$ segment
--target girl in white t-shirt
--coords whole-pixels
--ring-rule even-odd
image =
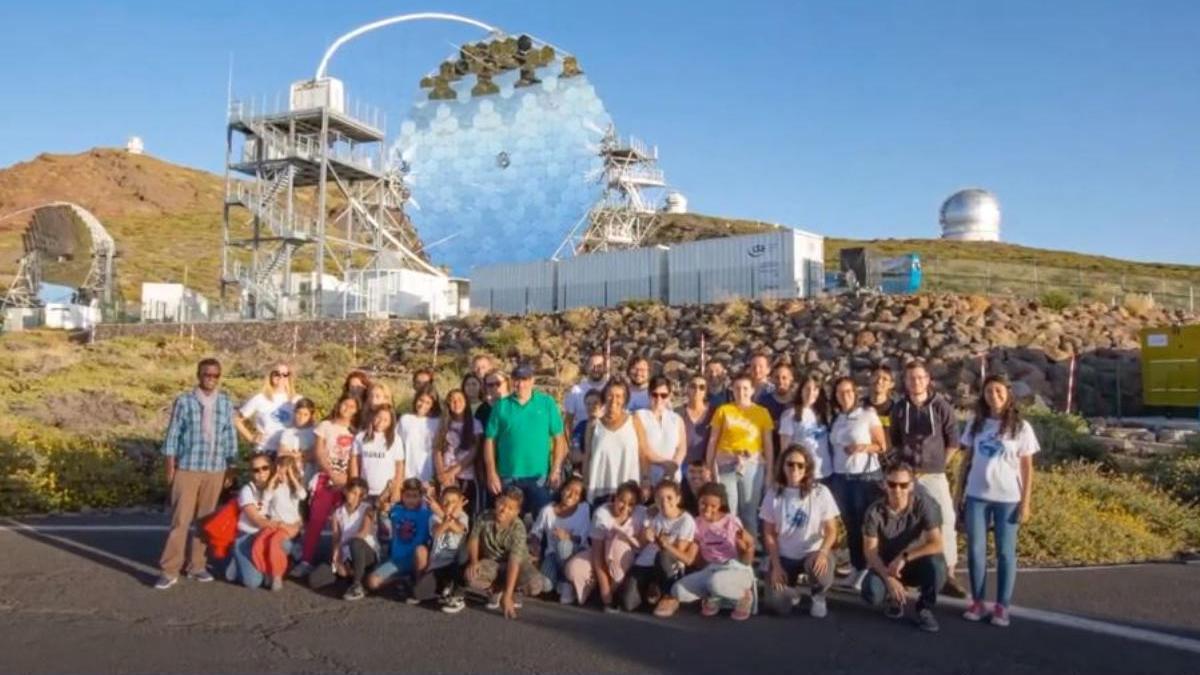
[[[398,501],[400,494],[399,488],[404,478],[404,451],[401,440],[396,431],[394,410],[386,403],[371,410],[364,430],[355,435],[350,466],[350,477],[363,477],[367,484],[369,501],[374,501],[386,492],[391,502]]]
[[[879,496],[879,483],[882,479],[880,456],[886,448],[886,440],[881,422],[873,407],[862,405],[852,378],[843,375],[834,382],[835,415],[830,431],[830,443],[833,462],[833,474],[831,484],[847,533],[846,541],[853,569],[848,583],[854,588],[860,588],[867,571],[867,564],[863,550],[862,523],[867,509]]]
[[[375,533],[374,510],[367,501],[368,485],[362,478],[354,478],[349,480],[343,492],[343,504],[336,509],[332,518],[332,540],[334,544],[332,563],[333,572],[338,576],[352,579],[352,583],[343,596],[347,600],[358,600],[365,596],[363,583],[367,573],[379,560],[379,548]]]
[[[439,423],[439,413],[436,395],[430,388],[419,389],[414,396],[411,412],[403,415],[400,420],[400,432],[405,454],[405,478],[419,478],[428,490],[433,485],[434,477],[433,449]]]
[[[575,554],[564,567],[564,575],[573,588],[578,604],[586,603],[593,589],[598,589],[604,611],[617,611],[614,601],[614,591],[623,582],[633,563],[641,544],[638,535],[643,529],[646,516],[645,508],[640,505],[641,489],[637,481],[628,481],[618,487],[610,500],[596,508],[593,514],[590,544],[587,550]]]
[[[305,485],[311,493],[313,486],[313,480],[317,472],[315,459],[313,455],[316,441],[315,428],[315,403],[309,398],[300,398],[294,403],[293,424],[281,433],[278,448],[278,454],[292,454],[297,456],[301,462]]]
[[[773,489],[767,491],[759,513],[764,525],[764,544],[770,565],[766,589],[765,605],[776,614],[786,615],[791,612],[796,594],[794,589],[799,574],[804,571],[810,580],[812,596],[810,615],[822,619],[827,613],[826,592],[832,584],[835,566],[832,551],[838,532],[839,511],[830,489],[815,480],[812,470],[814,463],[809,449],[801,445],[793,445],[785,450],[777,465]]]
[[[341,502],[343,489],[349,477],[349,465],[354,441],[354,426],[359,407],[358,400],[352,392],[341,396],[335,404],[328,418],[322,421],[315,429],[314,459],[317,469],[310,500],[309,515],[302,542],[301,562],[294,574],[298,577],[306,576],[312,569],[322,531],[335,509]]]
[[[565,579],[563,571],[566,564],[576,552],[586,549],[588,537],[591,527],[591,513],[588,504],[582,501],[584,489],[583,479],[577,476],[570,476],[562,485],[558,493],[557,501],[544,507],[530,530],[530,552],[541,559],[541,572],[550,582],[552,588],[558,590],[561,604],[572,604],[575,600],[573,588]]]
[[[275,453],[278,449],[281,433],[292,425],[295,399],[292,384],[293,373],[289,365],[280,363],[274,366],[267,375],[262,389],[244,404],[235,416],[234,424],[240,436],[248,443],[254,444],[257,451]],[[247,419],[253,423],[253,432],[246,424]]]
[[[639,551],[633,567],[617,591],[622,608],[627,612],[633,612],[645,602],[654,605],[654,615],[665,618],[672,616],[678,608],[679,601],[669,593],[675,582],[684,576],[686,568],[694,562],[697,552],[695,540],[696,524],[693,516],[682,508],[682,491],[679,484],[669,479],[664,479],[656,486],[654,495],[656,510],[639,535],[643,545]]]
[[[801,445],[807,449],[812,457],[813,463],[810,473],[816,481],[826,481],[833,472],[833,461],[830,454],[829,431],[829,403],[818,374],[808,373],[799,384],[794,405],[783,412],[779,421],[780,449],[786,449],[795,444]]]
[[[306,496],[301,470],[296,457],[292,455],[281,455],[276,458],[274,473],[266,487],[263,497],[267,516],[273,523],[270,527],[263,527],[256,536],[252,550],[255,566],[271,580],[271,591],[282,591],[284,575],[287,571],[292,542],[300,530],[302,523],[300,503]]]
[[[1031,515],[1031,496],[1033,477],[1033,457],[1041,448],[1031,425],[1021,417],[1007,378],[993,374],[985,379],[982,393],[960,439],[968,463],[960,489],[965,498],[964,508],[972,602],[963,618],[979,622],[989,615],[984,600],[986,585],[987,539],[989,526],[993,533],[997,554],[997,600],[989,614],[992,625],[1007,626],[1010,621],[1009,611],[1017,570],[1016,543],[1019,528]]]
[[[434,445],[433,463],[438,485],[443,486],[457,485],[463,492],[472,515],[479,515],[484,499],[482,482],[476,480],[475,466],[483,436],[483,428],[481,422],[473,417],[467,395],[462,389],[450,390],[445,397],[445,412],[441,418]]]

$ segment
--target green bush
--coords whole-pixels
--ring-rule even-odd
[[[1061,311],[1075,304],[1076,300],[1074,296],[1064,291],[1056,289],[1051,289],[1041,294],[1038,299],[1040,305],[1054,311]]]
[[[1200,450],[1191,449],[1168,457],[1157,458],[1146,467],[1146,474],[1149,481],[1186,504],[1200,504]]]
[[[1033,427],[1042,450],[1036,457],[1040,465],[1049,466],[1081,460],[1109,465],[1110,461],[1108,449],[1089,434],[1086,422],[1083,418],[1072,414],[1059,413],[1042,408],[1032,408],[1025,411],[1025,417]]]
[[[1195,550],[1200,544],[1200,510],[1182,504],[1138,477],[1107,472],[1095,465],[1077,463],[1063,465],[1037,474],[1034,483],[1033,516],[1021,529],[1018,539],[1018,552],[1023,564],[1104,564],[1172,558],[1182,551]]]
[[[489,351],[502,357],[522,357],[535,353],[536,349],[529,331],[525,326],[519,323],[511,323],[487,333],[485,343]]]

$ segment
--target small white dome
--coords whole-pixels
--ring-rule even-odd
[[[685,195],[679,192],[673,191],[666,195],[664,210],[668,213],[673,213],[680,214],[688,212],[688,203]]]
[[[144,144],[142,138],[138,136],[132,136],[127,140],[126,147],[127,153],[139,155],[144,153]]]
[[[939,222],[942,226],[942,239],[973,241],[999,241],[1001,216],[999,202],[993,194],[986,190],[978,188],[967,188],[959,191],[950,196],[941,206]]]

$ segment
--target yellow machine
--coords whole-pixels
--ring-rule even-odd
[[[1181,407],[1200,407],[1200,324],[1185,326],[1176,326],[1142,329],[1140,338],[1143,380],[1143,402],[1148,406]]]

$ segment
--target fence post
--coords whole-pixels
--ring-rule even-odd
[[[1195,305],[1194,286],[1189,284],[1189,311],[1193,313],[1195,312]]]
[[[1117,416],[1119,420],[1123,416],[1122,397],[1122,367],[1121,362],[1119,359],[1117,362],[1116,387],[1116,398]]]
[[[1039,273],[1039,269],[1036,263],[1033,266],[1033,273],[1035,289],[1035,295],[1040,295]]]
[[[1073,353],[1069,364],[1069,370],[1066,397],[1065,413],[1070,414],[1072,410],[1074,385],[1075,385],[1076,367],[1077,355]]]

